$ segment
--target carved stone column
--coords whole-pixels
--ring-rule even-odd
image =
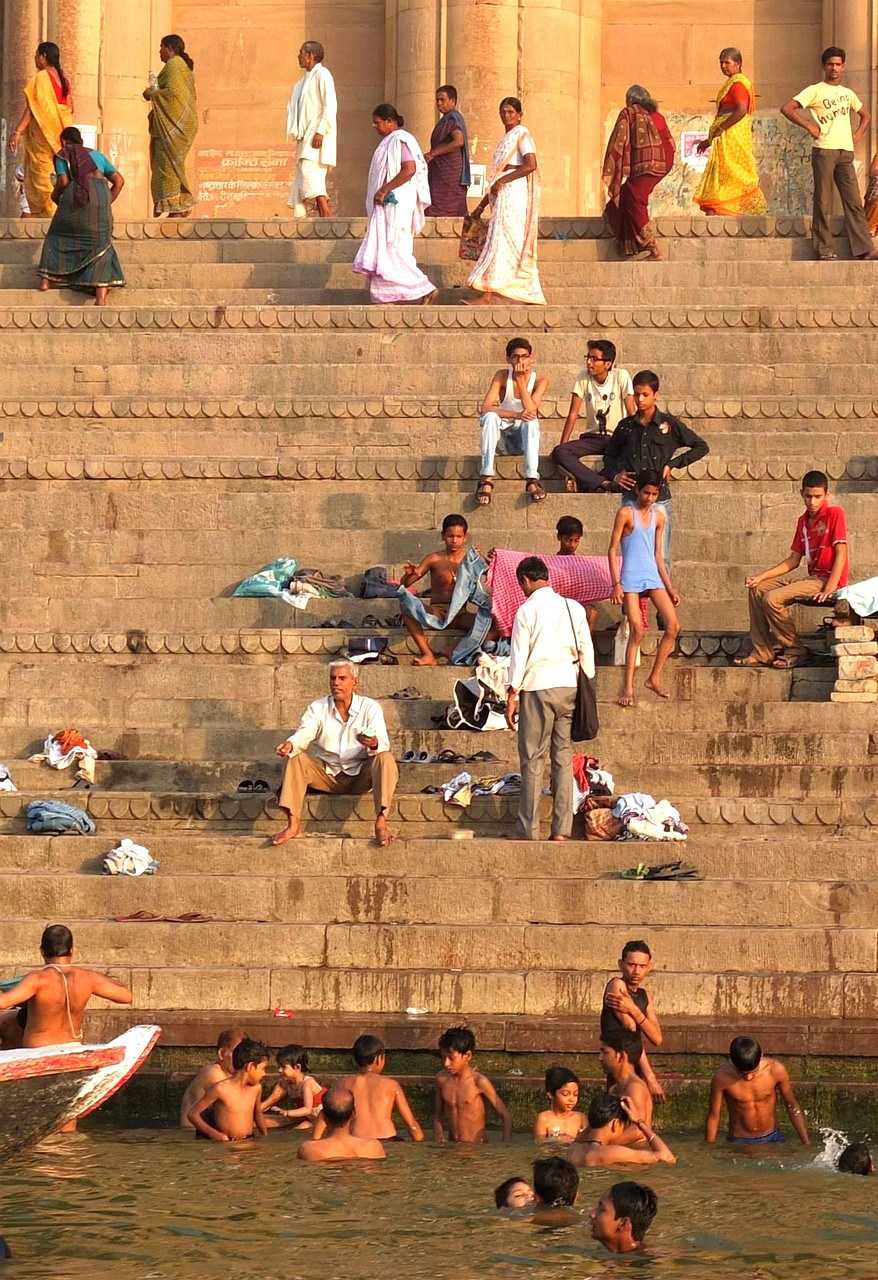
[[[874,149],[876,134],[875,116],[878,111],[876,73],[875,25],[876,15],[875,0],[824,0],[824,45],[837,45],[844,48],[847,54],[845,83],[855,90],[873,115],[873,124],[857,147],[857,156],[868,168]]]
[[[3,7],[2,51],[3,56],[2,111],[5,130],[0,141],[2,152],[0,159],[0,186],[2,190],[2,216],[17,217],[20,213],[14,174],[15,169],[19,161],[8,152],[7,143],[24,109],[24,85],[35,72],[34,57],[37,45],[44,38],[41,26],[41,7],[36,0],[5,0]]]

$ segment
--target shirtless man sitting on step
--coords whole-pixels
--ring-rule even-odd
[[[9,991],[0,994],[0,1011],[27,1003],[27,1020],[23,1036],[23,1048],[38,1048],[82,1043],[82,1024],[88,1001],[94,996],[120,1004],[131,1004],[134,996],[129,989],[100,973],[73,965],[73,935],[65,925],[49,925],[43,931],[40,948],[45,967],[26,976]]]

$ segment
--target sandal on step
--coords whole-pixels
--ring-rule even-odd
[[[795,668],[799,665],[801,660],[798,656],[792,655],[779,655],[770,664],[773,669],[778,670],[791,670]]]
[[[537,503],[547,498],[547,492],[539,481],[535,479],[527,480],[525,491],[530,497],[532,502]]]
[[[121,915],[113,917],[114,922],[162,922],[165,917],[148,911],[142,910],[140,911],[126,915]]]
[[[477,505],[484,507],[491,505],[494,485],[492,479],[487,477],[483,477],[479,479],[476,491],[476,499]]]

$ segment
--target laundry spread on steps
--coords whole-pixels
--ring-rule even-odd
[[[66,769],[76,762],[80,763],[75,777],[90,784],[95,780],[95,762],[98,758],[98,751],[91,744],[77,729],[70,728],[46,737],[42,751],[29,757],[30,762],[44,762],[54,769],[61,770]]]
[[[548,568],[550,585],[558,594],[585,605],[611,599],[613,588],[606,556],[567,555],[549,554],[540,557]],[[502,636],[510,635],[516,611],[526,598],[516,577],[516,568],[531,553],[495,548],[487,574],[487,581],[492,593],[491,611],[496,625]]]
[[[143,875],[153,875],[159,870],[159,863],[151,855],[149,849],[145,846],[137,844],[126,836],[102,860],[102,874],[136,877]]]
[[[11,793],[17,792],[17,788],[13,781],[6,765],[0,763],[0,792]]]

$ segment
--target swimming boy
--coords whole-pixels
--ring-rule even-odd
[[[261,1106],[268,1129],[290,1126],[298,1120],[297,1129],[311,1128],[319,1112],[326,1091],[309,1072],[308,1053],[304,1046],[293,1044],[282,1047],[276,1053],[279,1080]]]
[[[185,1091],[181,1102],[179,1122],[180,1127],[190,1129],[194,1127],[188,1119],[188,1112],[205,1094],[214,1085],[223,1080],[228,1080],[233,1075],[232,1056],[235,1047],[246,1037],[246,1032],[239,1028],[228,1028],[220,1033],[216,1043],[216,1061],[205,1066],[190,1082]]]
[[[385,1152],[382,1143],[376,1139],[366,1139],[353,1136],[351,1126],[355,1113],[354,1097],[350,1090],[339,1086],[334,1086],[325,1095],[323,1101],[323,1114],[326,1124],[324,1137],[308,1139],[299,1146],[298,1158],[307,1162],[318,1162],[385,1159]]]
[[[553,1066],[547,1070],[545,1078],[545,1091],[550,1103],[549,1109],[540,1112],[534,1121],[533,1134],[535,1141],[548,1141],[569,1142],[574,1140],[581,1129],[585,1127],[585,1115],[576,1109],[579,1101],[580,1079],[567,1067]]]
[[[482,404],[480,419],[481,437],[480,477],[476,492],[478,506],[489,506],[493,497],[496,451],[524,455],[525,491],[535,503],[548,496],[539,479],[540,424],[539,409],[548,388],[548,379],[534,370],[532,345],[525,337],[515,337],[506,344],[507,365],[494,373]]]
[[[659,473],[644,470],[636,477],[636,501],[634,505],[624,505],[617,511],[608,551],[609,571],[613,587],[612,604],[622,605],[629,628],[629,636],[626,649],[624,685],[618,704],[623,707],[635,707],[634,682],[637,659],[643,635],[644,626],[640,603],[642,596],[649,596],[662,621],[664,629],[649,677],[645,680],[645,686],[663,700],[671,697],[661,684],[663,669],[674,647],[680,628],[675,610],[680,598],[673,586],[662,556],[662,545],[665,516],[657,507],[661,483]]]
[[[580,1214],[574,1210],[579,1190],[579,1173],[568,1160],[556,1156],[536,1160],[532,1167],[535,1210],[532,1220],[536,1226],[565,1226],[580,1220]]]
[[[557,554],[565,556],[572,556],[576,554],[584,532],[583,524],[579,519],[573,516],[566,515],[561,517],[556,524],[556,534],[559,545]]]
[[[362,1035],[353,1043],[352,1054],[359,1073],[343,1077],[338,1086],[349,1090],[354,1098],[355,1110],[350,1129],[353,1137],[383,1141],[399,1140],[393,1116],[396,1110],[414,1142],[424,1141],[424,1134],[413,1113],[401,1085],[396,1080],[382,1076],[386,1062],[386,1050],[382,1041],[373,1035]],[[321,1119],[315,1127],[314,1138],[320,1138],[327,1122]]]
[[[622,1164],[675,1164],[677,1159],[660,1137],[643,1120],[627,1097],[620,1099],[609,1093],[599,1092],[592,1098],[588,1111],[588,1126],[568,1149],[568,1159],[578,1167],[596,1168]],[[622,1139],[630,1127],[635,1127],[646,1141],[646,1148],[623,1144]]]
[[[584,465],[581,459],[586,456],[603,455],[613,432],[622,419],[636,412],[632,381],[627,370],[614,367],[617,354],[615,345],[607,339],[595,339],[587,342],[586,367],[580,371],[573,386],[568,413],[559,443],[552,452],[553,461],[570,474],[566,488],[571,492],[588,492],[609,491],[612,481],[607,476]],[[587,429],[576,441],[570,440],[584,403]]]
[[[454,1027],[445,1031],[439,1038],[438,1045],[443,1058],[443,1069],[436,1077],[434,1121],[434,1134],[438,1142],[446,1142],[446,1135],[451,1142],[481,1143],[486,1141],[485,1102],[489,1103],[501,1119],[504,1144],[511,1141],[513,1125],[510,1114],[491,1083],[485,1076],[473,1070],[472,1059],[476,1047],[474,1034],[468,1028]]]
[[[769,666],[784,670],[794,668],[807,651],[793,624],[789,606],[800,602],[828,600],[848,582],[848,550],[846,518],[843,508],[830,503],[828,477],[822,471],[809,471],[803,478],[801,492],[805,510],[798,520],[789,555],[784,561],[745,579],[749,601],[751,655],[733,659],[733,665],[744,667]],[[789,577],[805,558],[806,578],[793,579]]]
[[[444,629],[468,631],[473,624],[474,614],[465,608],[455,608],[455,615],[448,617],[460,573],[464,575],[461,581],[460,604],[465,605],[479,587],[479,581],[487,566],[478,551],[467,544],[468,524],[463,515],[451,514],[445,517],[442,524],[443,551],[430,553],[417,564],[409,561],[404,565],[399,596],[403,621],[419,652],[419,656],[412,660],[412,665],[435,665],[437,660],[426,639],[424,625]],[[430,573],[430,593],[429,606],[406,590]],[[441,656],[450,657],[454,647],[440,652]]]
[[[803,1114],[792,1088],[787,1071],[778,1060],[763,1056],[758,1040],[740,1035],[732,1041],[729,1050],[730,1064],[722,1067],[715,1073],[711,1082],[705,1131],[705,1142],[712,1143],[716,1140],[724,1101],[728,1111],[728,1142],[750,1145],[781,1144],[785,1138],[777,1122],[777,1097],[779,1093],[785,1105],[791,1122],[802,1144],[807,1146],[809,1138]]]
[[[261,1109],[262,1085],[267,1070],[269,1051],[263,1043],[245,1037],[234,1049],[232,1055],[233,1074],[229,1079],[219,1081],[211,1087],[199,1101],[191,1107],[187,1118],[200,1133],[213,1140],[223,1142],[244,1141],[254,1137],[254,1130],[264,1136],[267,1130]]]
[[[640,1249],[645,1235],[656,1215],[658,1207],[657,1197],[651,1188],[633,1181],[626,1181],[615,1184],[602,1196],[595,1209],[588,1214],[592,1224],[592,1238],[599,1242],[611,1253],[630,1253]]]
[[[515,1176],[506,1180],[495,1189],[494,1194],[496,1209],[522,1209],[534,1203],[534,1191],[530,1184],[523,1178]]]
[[[662,1044],[663,1036],[652,998],[643,986],[652,968],[652,954],[646,942],[638,939],[626,941],[619,963],[621,977],[612,978],[605,988],[601,1013],[600,1032],[602,1039],[608,1030],[621,1028],[632,1033],[640,1039],[644,1036],[657,1048]],[[637,1071],[646,1083],[654,1102],[661,1103],[665,1101],[665,1094],[652,1069],[644,1048]]]
[[[869,1147],[860,1141],[848,1145],[839,1155],[836,1165],[837,1171],[864,1176],[871,1176],[875,1174],[875,1167]]]
[[[608,1092],[619,1098],[628,1097],[648,1128],[652,1126],[653,1100],[647,1085],[637,1074],[637,1068],[643,1055],[642,1043],[636,1035],[621,1027],[609,1028],[601,1035],[599,1061],[608,1079]],[[630,1126],[621,1140],[623,1144],[643,1142],[643,1134],[634,1126]]]

